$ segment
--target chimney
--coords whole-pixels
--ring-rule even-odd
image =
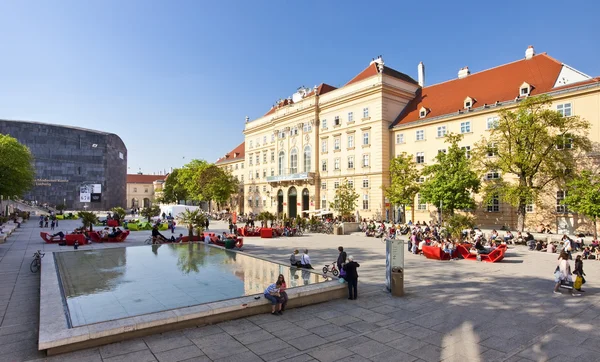
[[[467,77],[470,73],[468,66],[465,67],[460,69],[458,73],[458,78],[461,79]]]
[[[423,62],[420,62],[418,66],[418,82],[419,86],[424,87],[425,77],[425,70]]]
[[[246,116],[245,118],[245,122],[248,123],[249,121],[249,116]]]
[[[535,54],[534,48],[531,44],[527,49],[525,53],[525,59],[528,60],[532,58]]]

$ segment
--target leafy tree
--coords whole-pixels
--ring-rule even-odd
[[[79,217],[82,221],[83,226],[86,230],[89,226],[89,231],[93,231],[93,225],[98,223],[98,219],[95,213],[86,211],[80,211],[78,214],[78,219]]]
[[[167,177],[163,186],[162,194],[157,201],[164,203],[178,203],[182,200],[188,199],[188,195],[187,190],[185,186],[182,181],[181,173],[181,169],[174,169]]]
[[[141,214],[142,216],[147,218],[148,222],[150,222],[152,217],[158,216],[160,213],[160,209],[158,205],[152,205],[152,206],[144,208],[141,210]]]
[[[594,238],[597,239],[597,220],[600,216],[600,175],[593,174],[590,170],[585,170],[567,182],[567,194],[562,202],[564,205],[568,205],[569,209],[590,218],[593,222],[594,226]]]
[[[462,235],[462,230],[473,228],[475,224],[473,216],[458,213],[452,215],[446,222],[447,232],[450,236],[456,240],[460,240]]]
[[[117,216],[118,220],[124,220],[124,219],[126,215],[126,211],[124,208],[120,207],[115,207],[110,211],[114,212],[112,213]]]
[[[185,211],[180,214],[178,218],[180,219],[181,223],[186,224],[188,229],[188,235],[191,241],[193,233],[195,227],[199,236],[204,229],[206,220],[206,216],[198,209],[194,210],[185,209]]]
[[[342,220],[347,220],[351,217],[355,210],[357,206],[357,202],[359,195],[355,191],[353,187],[348,184],[347,180],[344,180],[337,190],[335,194],[334,201],[330,203],[330,207],[334,210],[337,211],[342,218]]]
[[[421,175],[412,156],[404,152],[391,160],[390,169],[391,184],[389,188],[385,189],[385,194],[393,205],[401,205],[403,216],[403,220],[406,220],[406,205],[412,205],[415,196],[419,190],[419,185],[416,179]]]
[[[33,158],[28,148],[9,135],[0,135],[0,195],[11,196],[17,196],[21,197],[26,192],[33,186],[35,172],[33,166]]]
[[[268,221],[272,221],[276,219],[276,216],[270,212],[268,211],[264,211],[260,213],[259,213],[256,218],[259,221],[264,221],[265,225],[267,225]]]
[[[421,187],[420,194],[423,201],[439,206],[441,202],[444,211],[451,215],[458,209],[475,209],[475,202],[472,194],[477,193],[480,186],[480,180],[473,168],[464,150],[460,148],[458,144],[462,139],[462,135],[448,134],[446,138],[445,142],[450,144],[447,153],[439,152],[436,158],[437,162],[424,168],[423,175],[428,178]]]
[[[541,192],[551,184],[564,181],[572,170],[576,169],[577,153],[591,150],[591,143],[586,134],[591,124],[577,116],[565,116],[550,108],[551,100],[547,95],[530,97],[522,101],[516,110],[500,109],[497,127],[491,130],[489,137],[484,137],[475,148],[473,155],[479,168],[484,172],[496,171],[500,173],[499,179],[488,181],[484,188],[485,199],[489,200],[497,194],[504,201],[517,207],[517,229],[523,231],[525,224],[526,204],[537,201]]]
[[[58,204],[57,206],[56,204],[56,210],[62,215],[63,213],[65,209],[66,211],[66,205],[64,204]]]
[[[228,172],[213,164],[209,164],[199,170],[198,180],[201,192],[201,199],[204,201],[214,201],[217,203],[218,207],[229,200],[230,196],[238,191],[239,183],[237,179]]]

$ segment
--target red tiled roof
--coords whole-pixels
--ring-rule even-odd
[[[217,164],[226,162],[239,161],[244,160],[245,154],[245,142],[243,142],[235,148],[224,156],[224,157],[218,159],[215,163]]]
[[[318,95],[322,95],[338,88],[335,87],[325,83],[321,83],[317,88],[317,93]],[[279,107],[285,106],[290,104],[294,102],[287,99],[284,99],[279,106],[275,105],[262,117],[275,113],[276,109]],[[308,97],[314,95],[314,90],[308,93],[307,93],[305,97]]]
[[[519,88],[525,82],[532,86],[531,95],[538,95],[552,91],[563,64],[544,53],[541,53],[528,60],[524,59],[472,74],[460,79],[456,79],[423,88],[417,91],[416,97],[406,107],[396,120],[393,125],[404,124],[420,120],[419,111],[421,107],[425,107],[428,111],[426,119],[433,117],[450,114],[464,109],[464,100],[468,96],[474,99],[473,108],[481,107],[485,104],[491,105],[498,101],[502,102],[512,100],[519,95]]]
[[[167,177],[169,175],[153,175],[127,174],[127,183],[144,183],[149,184],[154,182],[155,181],[159,180],[164,181]]]
[[[345,86],[361,81],[370,77],[378,74],[377,63],[372,63],[360,73],[350,80]],[[383,74],[388,75],[407,82],[414,84],[418,84],[418,82],[413,79],[409,76],[405,74],[388,67],[384,66],[383,70]]]

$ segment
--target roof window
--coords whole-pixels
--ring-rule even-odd
[[[464,108],[466,109],[471,109],[474,103],[474,99],[473,99],[469,96],[465,98],[464,103]]]
[[[421,107],[419,111],[419,117],[421,118],[425,118],[428,112],[427,108],[423,107]]]
[[[521,97],[525,97],[529,96],[531,92],[532,86],[526,82],[522,82],[524,83],[519,87],[519,96]]]

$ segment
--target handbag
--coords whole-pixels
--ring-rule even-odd
[[[581,287],[583,283],[583,281],[582,277],[578,275],[573,285],[574,289],[579,290]]]

